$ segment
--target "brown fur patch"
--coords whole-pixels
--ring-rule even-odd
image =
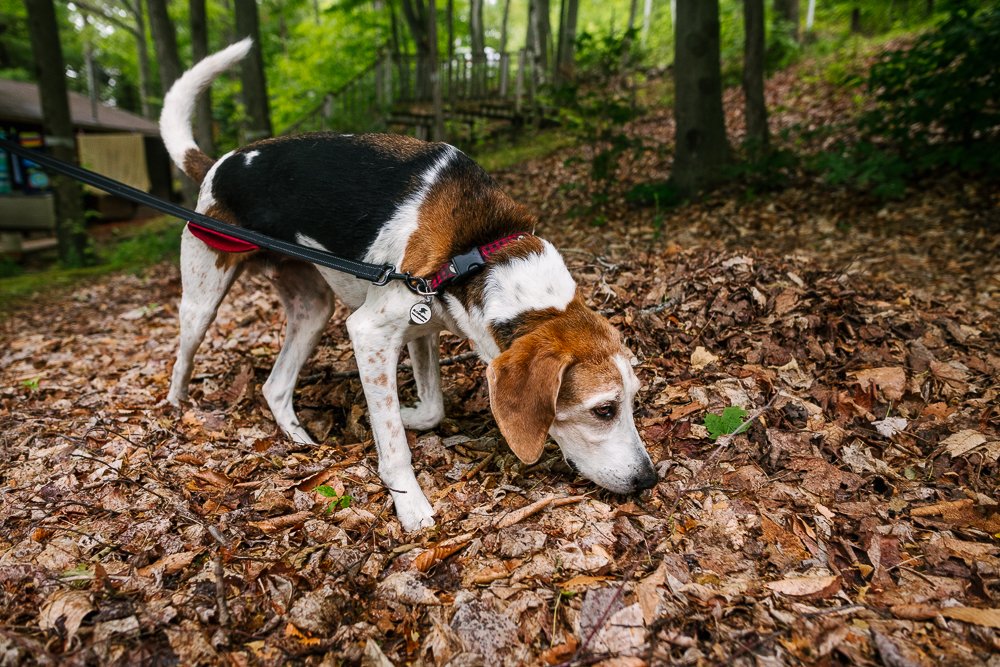
[[[190,149],[184,154],[183,170],[195,183],[200,185],[204,180],[208,172],[214,164],[215,160],[200,150],[194,149]]]
[[[491,406],[501,430],[514,452],[525,462],[532,463],[540,456],[548,430],[555,416],[557,401],[578,401],[592,393],[621,384],[621,376],[614,363],[614,356],[622,351],[621,340],[616,330],[602,317],[588,308],[577,295],[564,311],[533,311],[523,319],[523,331],[500,356],[493,360],[488,368]]]
[[[537,222],[535,217],[523,206],[517,203],[494,185],[485,183],[486,179],[475,179],[473,175],[463,172],[464,176],[452,176],[439,181],[430,189],[419,210],[417,228],[409,239],[402,264],[403,269],[419,276],[428,276],[434,273],[451,257],[517,232],[531,231]],[[500,261],[509,253],[522,253],[541,252],[541,242],[530,237],[519,243],[498,253],[493,261]]]

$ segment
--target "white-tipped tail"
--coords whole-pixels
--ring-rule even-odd
[[[172,86],[166,95],[159,123],[162,138],[172,160],[183,170],[187,153],[191,150],[200,151],[194,139],[191,121],[197,97],[216,77],[246,56],[252,46],[252,39],[248,37],[218,52],[206,57],[184,73]]]

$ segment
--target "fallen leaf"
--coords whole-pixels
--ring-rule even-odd
[[[38,616],[38,625],[41,630],[57,630],[64,635],[64,646],[68,648],[72,640],[75,636],[84,618],[94,610],[90,594],[81,590],[58,590],[47,599]]]
[[[1000,609],[990,608],[958,607],[948,607],[940,610],[940,614],[945,617],[973,624],[979,625],[996,629],[1000,629]]]
[[[699,371],[708,366],[718,361],[719,357],[709,352],[703,346],[698,346],[691,355],[690,362],[692,371]]]
[[[828,576],[812,576],[788,578],[772,582],[767,582],[764,586],[783,595],[812,599],[822,599],[830,597],[841,590],[841,578],[835,574]]]
[[[312,517],[312,513],[307,511],[301,511],[295,513],[255,522],[248,522],[253,526],[265,533],[270,534],[276,533],[291,527],[297,526],[302,524],[307,520]]]
[[[906,384],[906,373],[902,367],[878,367],[880,368],[866,369],[852,373],[863,388],[873,385],[880,389],[887,399],[897,401],[902,398]]]
[[[972,429],[966,429],[953,434],[940,443],[953,458],[961,456],[971,451],[976,449],[987,442],[986,436]]]

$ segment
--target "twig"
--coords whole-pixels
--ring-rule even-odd
[[[218,613],[218,620],[220,627],[226,638],[226,644],[229,644],[229,626],[231,622],[231,618],[226,599],[226,592],[221,551],[215,556],[214,567],[216,598]]]
[[[579,656],[587,649],[593,639],[606,624],[611,615],[611,611],[617,602],[622,597],[625,587],[630,580],[636,568],[634,564],[625,575],[611,598],[608,602],[594,626],[570,658],[562,663],[560,663],[555,667],[568,667],[578,660]]]

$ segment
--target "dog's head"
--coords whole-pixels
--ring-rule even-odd
[[[587,308],[579,299],[574,299],[566,310],[547,318],[515,339],[508,349],[491,361],[487,370],[492,411],[505,438],[516,455],[525,463],[533,463],[540,458],[547,435],[551,434],[560,447],[566,461],[583,476],[616,493],[631,493],[652,487],[657,481],[656,472],[637,431],[633,416],[633,400],[640,384],[629,363],[632,356],[617,332],[606,320]]]

